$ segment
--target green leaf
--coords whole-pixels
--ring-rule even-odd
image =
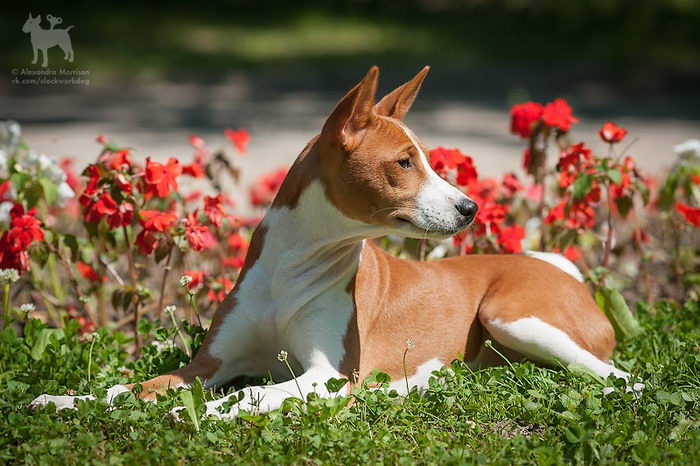
[[[610,180],[614,183],[618,185],[620,185],[622,181],[622,173],[617,169],[611,169],[607,171],[607,174]]]
[[[585,173],[581,173],[577,178],[574,183],[573,188],[573,194],[574,198],[578,200],[582,198],[589,192],[592,185],[593,177],[591,174]]]
[[[43,192],[44,197],[48,204],[53,205],[57,201],[58,197],[58,192],[57,187],[52,181],[44,177],[42,177],[38,180]]]
[[[622,217],[626,218],[633,205],[632,197],[624,196],[622,197],[618,197],[615,201],[619,212]]]
[[[632,338],[642,333],[643,329],[639,324],[631,312],[625,301],[623,296],[616,290],[603,286],[598,289],[595,294],[595,299],[598,305],[608,318],[613,326],[618,339]]]
[[[39,333],[33,345],[32,344],[31,356],[34,360],[38,361],[42,359],[42,356],[47,346],[50,342],[51,336],[55,335],[59,340],[63,335],[63,331],[60,329],[55,329],[43,328]]]
[[[192,392],[188,390],[180,393],[180,398],[183,403],[185,410],[193,423],[196,431],[200,431],[199,425],[199,421]]]

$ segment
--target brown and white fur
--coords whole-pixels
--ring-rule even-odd
[[[438,176],[430,167],[425,148],[402,120],[417,94],[428,67],[374,105],[378,71],[375,67],[341,100],[324,125],[322,132],[307,145],[292,167],[267,215],[254,233],[246,260],[235,287],[217,310],[203,346],[189,365],[143,383],[142,397],[151,399],[169,387],[188,386],[197,376],[209,387],[219,386],[238,376],[273,376],[274,380],[289,380],[289,372],[276,356],[285,349],[298,380],[243,389],[243,399],[222,413],[218,409],[235,394],[207,403],[207,414],[225,418],[235,417],[240,410],[268,411],[277,408],[288,397],[312,392],[324,397],[336,396],[323,385],[330,377],[362,380],[376,367],[394,378],[393,388],[405,392],[402,356],[408,338],[416,345],[406,356],[409,386],[426,387],[431,372],[461,356],[474,367],[503,363],[483,343],[490,338],[513,360],[527,358],[543,364],[580,363],[604,378],[610,374],[627,379],[629,375],[608,363],[615,345],[614,329],[589,294],[576,267],[561,256],[539,253],[535,258],[522,255],[478,255],[423,262],[398,259],[382,251],[369,239],[389,234],[420,238],[447,238],[469,226],[478,208],[467,196]],[[33,402],[33,406],[54,402],[59,408],[72,406],[79,397],[42,395]],[[108,401],[131,387],[117,385],[108,391]],[[351,382],[339,394],[349,393]]]

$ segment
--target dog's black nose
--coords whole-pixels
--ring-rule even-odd
[[[463,199],[455,205],[458,212],[465,217],[470,221],[474,219],[478,211],[478,205],[471,200]]]

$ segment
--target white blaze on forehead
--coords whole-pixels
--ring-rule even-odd
[[[442,194],[453,197],[455,201],[465,196],[463,193],[435,173],[430,164],[426,155],[413,132],[400,121],[394,121],[409,139],[418,152],[420,161],[428,176],[428,183],[432,184],[434,189],[440,190]]]

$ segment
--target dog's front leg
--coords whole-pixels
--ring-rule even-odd
[[[247,387],[223,398],[206,403],[206,415],[222,419],[230,419],[235,417],[242,411],[257,413],[264,413],[280,408],[285,399],[294,397],[306,400],[307,396],[311,393],[316,393],[319,397],[328,398],[345,395],[348,389],[347,383],[339,392],[329,392],[325,384],[331,378],[339,378],[340,376],[337,371],[329,367],[316,367],[309,370],[295,379],[283,383],[264,386]],[[174,418],[180,421],[184,407],[176,407],[171,412]],[[232,402],[232,406],[227,406]],[[236,402],[240,397],[240,401]]]
[[[36,64],[38,59],[38,48],[35,46],[32,47],[33,51],[33,59],[31,63],[34,64]]]

